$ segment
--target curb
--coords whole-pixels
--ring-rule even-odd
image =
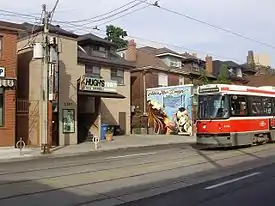
[[[72,153],[62,154],[54,154],[54,152],[46,155],[42,155],[42,154],[36,156],[26,157],[22,157],[6,159],[0,159],[0,164],[2,163],[21,162],[35,160],[50,159],[57,158],[59,159],[69,157],[77,157],[86,156],[90,154],[92,155],[97,154],[94,156],[97,156],[103,153],[113,153],[124,150],[123,151],[123,152],[139,150],[140,149],[160,149],[169,147],[178,146],[176,147],[190,145],[196,143],[192,141],[188,142],[172,143],[164,144],[160,144],[136,146],[124,147],[111,149],[105,150],[100,150],[100,149],[96,151],[94,150],[89,151]]]

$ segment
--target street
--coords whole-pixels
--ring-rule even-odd
[[[184,188],[164,194],[141,200],[134,202],[124,204],[130,206],[139,205],[146,206],[153,205],[164,206],[168,205],[179,206],[185,205],[192,206],[194,205],[199,206],[232,206],[230,205],[238,206],[242,206],[246,205],[253,206],[263,205],[268,206],[273,206],[275,199],[273,191],[274,190],[275,178],[274,174],[275,170],[275,164],[272,165],[241,173],[224,178]]]
[[[264,166],[274,162],[275,144],[232,150],[196,150],[189,144],[177,146],[166,146],[127,150],[120,150],[111,152],[89,153],[85,155],[59,158],[40,158],[22,162],[0,163],[0,206],[18,205],[22,206],[49,205],[65,206],[70,205],[148,205],[184,205],[203,205],[217,205],[229,198],[235,206],[241,196],[254,204],[253,198],[259,197],[259,201],[265,195],[271,194],[271,185],[273,185],[272,172],[275,168],[274,166]],[[232,182],[224,184],[228,179]],[[246,175],[249,177],[238,179]],[[267,200],[273,198],[272,194]],[[212,189],[204,189],[208,186]],[[231,181],[237,178],[237,181]]]

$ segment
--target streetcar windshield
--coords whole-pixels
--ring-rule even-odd
[[[226,95],[222,95],[218,94],[220,95],[199,95],[198,113],[198,119],[221,119],[228,118],[229,116],[229,97]]]

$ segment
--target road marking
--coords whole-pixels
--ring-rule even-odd
[[[117,156],[105,158],[108,160],[109,159],[116,159],[128,157],[141,156],[152,155],[158,153],[156,152],[152,152],[150,153],[143,153],[133,154],[127,155]]]
[[[223,182],[210,186],[209,186],[203,189],[210,190],[208,189],[213,189],[224,185],[236,182],[250,177],[255,176],[260,174],[260,172],[254,172],[256,173],[252,173],[248,175],[247,175],[237,178],[233,179]]]

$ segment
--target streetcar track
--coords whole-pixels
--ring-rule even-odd
[[[38,178],[29,179],[25,180],[18,180],[7,182],[0,182],[0,186],[5,185],[9,185],[13,184],[29,182],[34,181],[49,179],[52,179],[62,177],[66,177],[75,175],[79,175],[93,173],[105,171],[110,170],[120,169],[128,167],[135,167],[153,164],[153,163],[157,163],[167,161],[175,161],[180,160],[183,158],[187,158],[191,156],[196,157],[201,156],[201,155],[197,153],[191,154],[191,153],[187,155],[182,157],[171,158],[158,160],[151,160],[146,162],[135,164],[136,163],[126,165],[100,169],[94,170],[90,170],[78,172],[68,173],[69,174],[55,175]],[[231,159],[229,158],[247,155],[250,155],[248,154],[244,154],[240,152],[230,156],[231,157],[221,158],[223,159],[218,158],[218,159],[214,161],[224,160]],[[272,148],[264,148],[262,149],[256,152],[256,153],[263,152],[270,150]],[[220,153],[218,152],[214,152],[212,153],[208,153],[208,155],[214,155]],[[99,162],[93,163],[92,164],[102,163],[102,161]],[[130,158],[133,159],[138,159],[139,157],[135,158]],[[26,173],[30,172],[28,171],[24,172]],[[81,166],[86,166],[84,165],[78,165]],[[7,173],[10,174],[14,174],[12,173]],[[119,160],[117,161],[121,161],[123,160]],[[208,160],[205,161],[208,162]],[[63,167],[66,168],[68,167]]]
[[[13,172],[9,171],[0,173],[0,176],[9,175],[13,175],[27,173],[44,171],[57,169],[73,167],[78,167],[92,165],[96,164],[101,163],[115,162],[124,161],[123,159],[113,159],[103,158],[105,159],[94,160],[90,162],[84,161],[82,162],[87,162],[87,163],[67,164],[50,167],[47,167],[35,169],[29,169],[18,171]],[[214,151],[212,152],[207,153],[204,155],[211,155],[219,153],[223,153],[220,151]],[[190,153],[190,155],[186,155],[185,157],[189,157],[193,155],[197,156],[198,155],[196,151],[189,151],[195,153]],[[162,150],[162,152],[158,153],[157,154],[158,155],[164,153],[166,152],[164,151],[175,151],[179,149],[174,149],[172,150]],[[128,160],[130,159],[131,160],[139,159],[141,157],[137,156],[136,157],[132,156],[134,157],[129,157]],[[262,149],[258,151],[266,151],[274,148],[265,148],[265,147]],[[177,159],[179,158],[169,158],[167,159],[161,161],[164,161]],[[180,150],[178,153],[181,154],[185,152]],[[241,150],[234,150],[237,151],[243,151],[243,149],[239,149]],[[149,156],[153,156],[156,155],[156,154],[152,154]],[[230,151],[226,151],[227,153],[232,152]],[[247,149],[251,149],[253,148],[249,148]],[[163,155],[166,156],[168,155]],[[154,161],[157,162],[159,161]]]
[[[84,171],[80,172],[75,172],[66,174],[49,176],[45,177],[30,179],[25,180],[21,180],[6,182],[2,182],[2,184],[0,180],[0,186],[4,185],[8,185],[12,184],[28,182],[33,181],[41,180],[46,179],[50,179],[62,177],[65,177],[73,175],[78,175],[92,173],[100,172],[110,170],[120,169],[128,167],[142,166],[150,164],[162,162],[167,161],[175,161],[180,160],[183,158],[187,158],[193,156],[193,157],[198,156],[200,156],[200,154],[188,154],[188,155],[180,157],[172,158],[157,160],[152,160],[145,162],[136,164],[136,163],[119,166],[108,168],[93,170]],[[210,154],[216,154],[214,152]],[[103,163],[101,162],[96,162],[99,163]],[[80,165],[78,166],[82,166],[84,165]],[[138,158],[133,158],[136,159]],[[122,161],[121,159],[120,161]],[[9,172],[8,174],[10,174]],[[17,174],[16,172],[15,174]]]
[[[122,161],[122,159],[107,159],[110,157],[107,157],[103,159],[94,160],[87,162],[87,160],[80,161],[84,163],[79,163],[79,160],[78,163],[72,163],[55,166],[49,167],[40,168],[36,169],[29,169],[16,171],[12,172],[10,171],[4,172],[0,172],[0,176],[10,174],[19,174],[31,172],[37,172],[46,170],[50,170],[64,168],[74,167],[91,165],[100,163],[104,163],[113,162]],[[176,151],[180,149],[171,149],[173,150],[163,150],[156,154],[161,154],[166,152],[167,151]],[[134,157],[130,157],[127,159],[138,159],[141,157],[137,156],[132,156]],[[180,150],[179,153],[180,154],[184,152]],[[155,154],[151,154],[150,156],[157,155]],[[85,163],[86,162],[88,163]]]
[[[131,175],[120,177],[110,179],[95,181],[91,181],[93,182],[79,184],[62,187],[49,189],[45,190],[38,191],[20,194],[17,194],[4,197],[1,197],[0,200],[3,200],[15,198],[24,196],[28,196],[37,194],[46,193],[67,189],[80,187],[87,186],[93,184],[97,184],[102,183],[119,180],[127,178],[131,178],[138,177],[145,175],[150,174],[165,172],[173,170],[182,168],[186,168],[203,164],[208,163],[208,161],[207,160],[203,160],[203,161],[193,164],[181,166],[178,166],[166,169],[156,170],[157,171],[144,172],[138,173],[140,174]],[[216,161],[226,160],[232,158],[232,157],[236,157],[243,156],[243,154],[239,154],[239,155],[232,156],[230,157],[217,159]],[[256,152],[257,153],[264,151],[267,151],[265,150],[261,150]],[[231,167],[229,166],[225,166],[225,168],[227,167]],[[45,178],[48,179],[52,179],[50,178]],[[242,163],[237,163],[240,164]]]

